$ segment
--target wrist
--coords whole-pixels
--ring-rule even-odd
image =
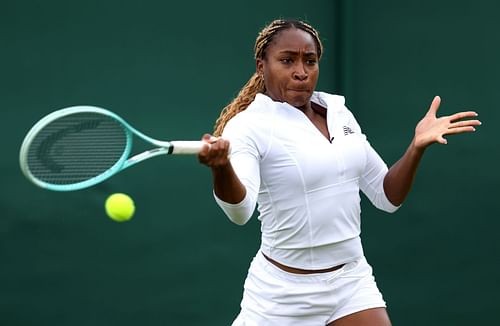
[[[417,157],[420,158],[424,153],[427,147],[422,145],[418,143],[416,139],[414,138],[410,144],[407,150],[408,154],[409,154],[413,157]]]

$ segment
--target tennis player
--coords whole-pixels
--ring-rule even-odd
[[[440,104],[440,97],[434,98],[427,113],[416,126],[414,137],[405,153],[390,169],[370,145],[353,115],[345,106],[344,97],[315,91],[323,48],[317,31],[305,22],[290,20],[275,20],[261,31],[255,42],[256,71],[234,100],[223,109],[215,127],[214,135],[204,135],[203,140],[212,144],[203,148],[198,157],[200,162],[210,167],[212,173],[215,199],[230,220],[242,226],[249,220],[257,205],[262,232],[260,249],[251,263],[245,283],[240,313],[232,325],[287,325],[384,326],[391,325],[386,309],[386,304],[376,284],[371,267],[365,258],[360,238],[360,189],[377,208],[389,212],[395,212],[408,194],[424,150],[433,143],[446,144],[445,135],[473,132],[480,123],[475,112],[462,112],[438,118],[436,114]]]

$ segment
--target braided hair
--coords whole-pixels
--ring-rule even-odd
[[[220,115],[216,121],[214,128],[214,136],[220,136],[227,122],[238,113],[246,109],[255,98],[256,94],[265,92],[264,78],[255,72],[245,85],[241,89],[238,94],[227,106],[223,108]],[[323,47],[317,31],[311,26],[303,21],[295,20],[287,20],[279,19],[273,21],[268,25],[259,33],[254,46],[254,59],[264,59],[265,55],[265,51],[268,46],[281,31],[293,28],[302,30],[310,34],[313,38],[316,44],[318,58],[320,58],[323,51]]]

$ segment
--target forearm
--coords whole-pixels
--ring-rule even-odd
[[[234,170],[230,162],[227,165],[214,167],[211,168],[213,180],[214,192],[217,197],[221,200],[228,203],[233,204],[239,203],[245,198],[246,192],[245,186],[241,182]]]
[[[412,142],[404,154],[388,171],[384,179],[384,190],[389,201],[394,205],[398,206],[402,204],[410,191],[412,185],[420,162],[425,149],[416,147],[414,140]]]
[[[241,142],[230,151],[230,144],[228,140],[223,138],[218,138],[215,142],[212,137],[208,134],[203,137],[205,141],[210,142],[210,146],[205,146],[198,155],[199,161],[210,168],[213,180],[213,191],[215,199],[230,220],[237,224],[242,225],[246,223],[251,217],[255,209],[260,180],[259,171],[259,162],[257,156],[249,146],[245,147],[245,143]],[[231,151],[231,160],[229,157]]]

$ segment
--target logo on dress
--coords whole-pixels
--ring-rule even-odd
[[[352,134],[355,132],[352,129],[347,126],[343,126],[343,131],[345,136],[350,135],[348,134]]]

